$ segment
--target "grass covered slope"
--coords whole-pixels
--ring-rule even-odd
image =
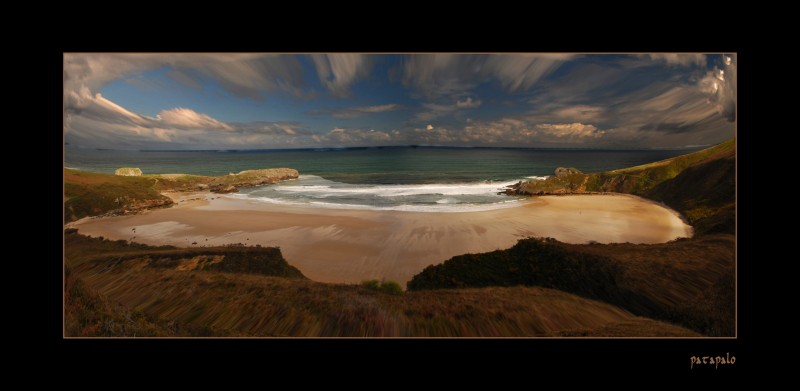
[[[82,267],[108,267],[119,264],[140,263],[145,267],[154,269],[205,270],[235,273],[242,273],[305,279],[300,271],[286,262],[279,249],[268,247],[248,247],[240,244],[218,247],[178,248],[171,246],[161,246],[157,247],[134,243],[128,243],[124,240],[112,241],[101,238],[93,238],[78,234],[76,229],[66,229],[65,234],[65,249],[66,265],[78,271]]]
[[[173,201],[159,193],[163,191],[190,191],[207,190],[223,193],[236,192],[238,187],[255,186],[274,183],[283,180],[296,178],[300,175],[295,169],[277,168],[273,169],[247,170],[234,174],[216,177],[179,174],[163,174],[134,176],[112,175],[68,169],[64,169],[64,196],[65,222],[71,222],[84,217],[108,214],[122,214],[151,208],[169,206]],[[123,168],[120,174],[130,175],[135,173],[134,168]]]
[[[734,149],[727,149],[720,152],[694,165],[685,168],[676,177],[662,182],[647,191],[644,197],[664,203],[683,214],[694,228],[696,233],[704,234],[717,233],[735,233],[736,191],[736,158]]]
[[[330,337],[413,336],[698,336],[693,332],[680,327],[639,317],[615,306],[546,288],[532,287],[509,287],[393,293],[377,291],[366,286],[317,283],[295,275],[280,274],[291,267],[282,259],[273,265],[270,273],[257,273],[251,268],[205,267],[222,254],[226,257],[216,264],[224,264],[233,253],[256,252],[280,256],[278,249],[230,248],[177,249],[167,246],[157,247],[91,238],[70,231],[65,234],[67,271],[65,290],[65,333],[69,336],[322,336]]]
[[[576,194],[598,192],[614,192],[632,194],[662,202],[684,215],[697,234],[714,233],[735,233],[735,169],[736,165],[735,146],[735,138],[715,146],[689,154],[645,165],[593,174],[571,173],[542,180],[523,183],[518,191],[522,193],[538,195],[549,194]]]
[[[237,191],[237,187],[245,187],[256,186],[275,183],[282,180],[295,179],[299,177],[299,173],[297,170],[286,168],[247,170],[234,174],[218,176],[207,176],[183,174],[158,174],[145,176],[156,180],[156,189],[164,191],[178,191],[207,190],[224,193]]]
[[[149,208],[172,205],[172,201],[168,197],[162,196],[154,186],[156,182],[152,178],[129,176],[119,176],[64,169],[64,218],[67,223],[84,217],[100,215],[108,213],[121,213]]]
[[[734,238],[729,235],[710,235],[697,239],[685,239],[663,244],[646,245],[624,244],[609,244],[571,245],[548,239],[523,239],[510,249],[480,254],[468,254],[454,257],[442,264],[427,267],[407,284],[409,290],[454,289],[495,286],[537,286],[551,288],[616,305],[638,315],[673,322],[707,335],[718,336],[733,336],[735,321],[734,274]]]

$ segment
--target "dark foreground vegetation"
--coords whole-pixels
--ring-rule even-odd
[[[284,261],[278,249],[234,246],[180,249],[167,246],[157,247],[86,237],[70,229],[65,235],[66,255],[65,291],[65,335],[75,337],[186,337],[220,336],[261,337],[350,337],[379,336],[436,337],[463,336],[483,337],[534,336],[699,336],[688,329],[634,315],[613,305],[542,287],[502,287],[414,292],[402,292],[391,282],[367,282],[362,285],[326,284],[308,280]]]

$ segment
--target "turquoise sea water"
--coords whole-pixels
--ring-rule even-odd
[[[310,205],[319,207],[425,211],[458,211],[491,209],[514,205],[515,198],[495,194],[502,188],[521,180],[550,176],[558,166],[575,167],[585,172],[596,172],[644,164],[691,152],[687,150],[643,150],[638,151],[524,149],[404,147],[342,149],[247,151],[187,151],[175,152],[87,150],[68,147],[65,151],[65,166],[82,170],[111,173],[118,167],[140,167],[145,174],[168,173],[182,173],[204,175],[223,175],[249,169],[280,167],[296,168],[301,174],[301,179],[248,189],[231,196],[272,203]]]

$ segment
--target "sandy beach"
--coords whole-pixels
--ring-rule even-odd
[[[456,255],[505,249],[527,236],[550,237],[569,243],[611,242],[658,243],[692,235],[692,230],[675,212],[647,200],[625,195],[548,196],[533,198],[515,207],[488,211],[444,213],[311,208],[281,205],[232,198],[209,193],[170,194],[177,204],[171,208],[152,210],[138,215],[87,219],[69,224],[84,234],[156,245],[166,244],[184,247],[222,245],[232,243],[280,247],[287,261],[313,280],[324,282],[358,282],[368,279],[386,279],[404,283],[427,266],[440,263]]]

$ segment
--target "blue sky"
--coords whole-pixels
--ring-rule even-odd
[[[64,55],[64,129],[66,142],[77,147],[123,149],[248,149],[362,146],[419,144],[424,145],[611,148],[670,148],[714,144],[735,135],[736,84],[736,54],[535,54],[366,54],[344,53],[316,54],[107,54],[68,53]]]

